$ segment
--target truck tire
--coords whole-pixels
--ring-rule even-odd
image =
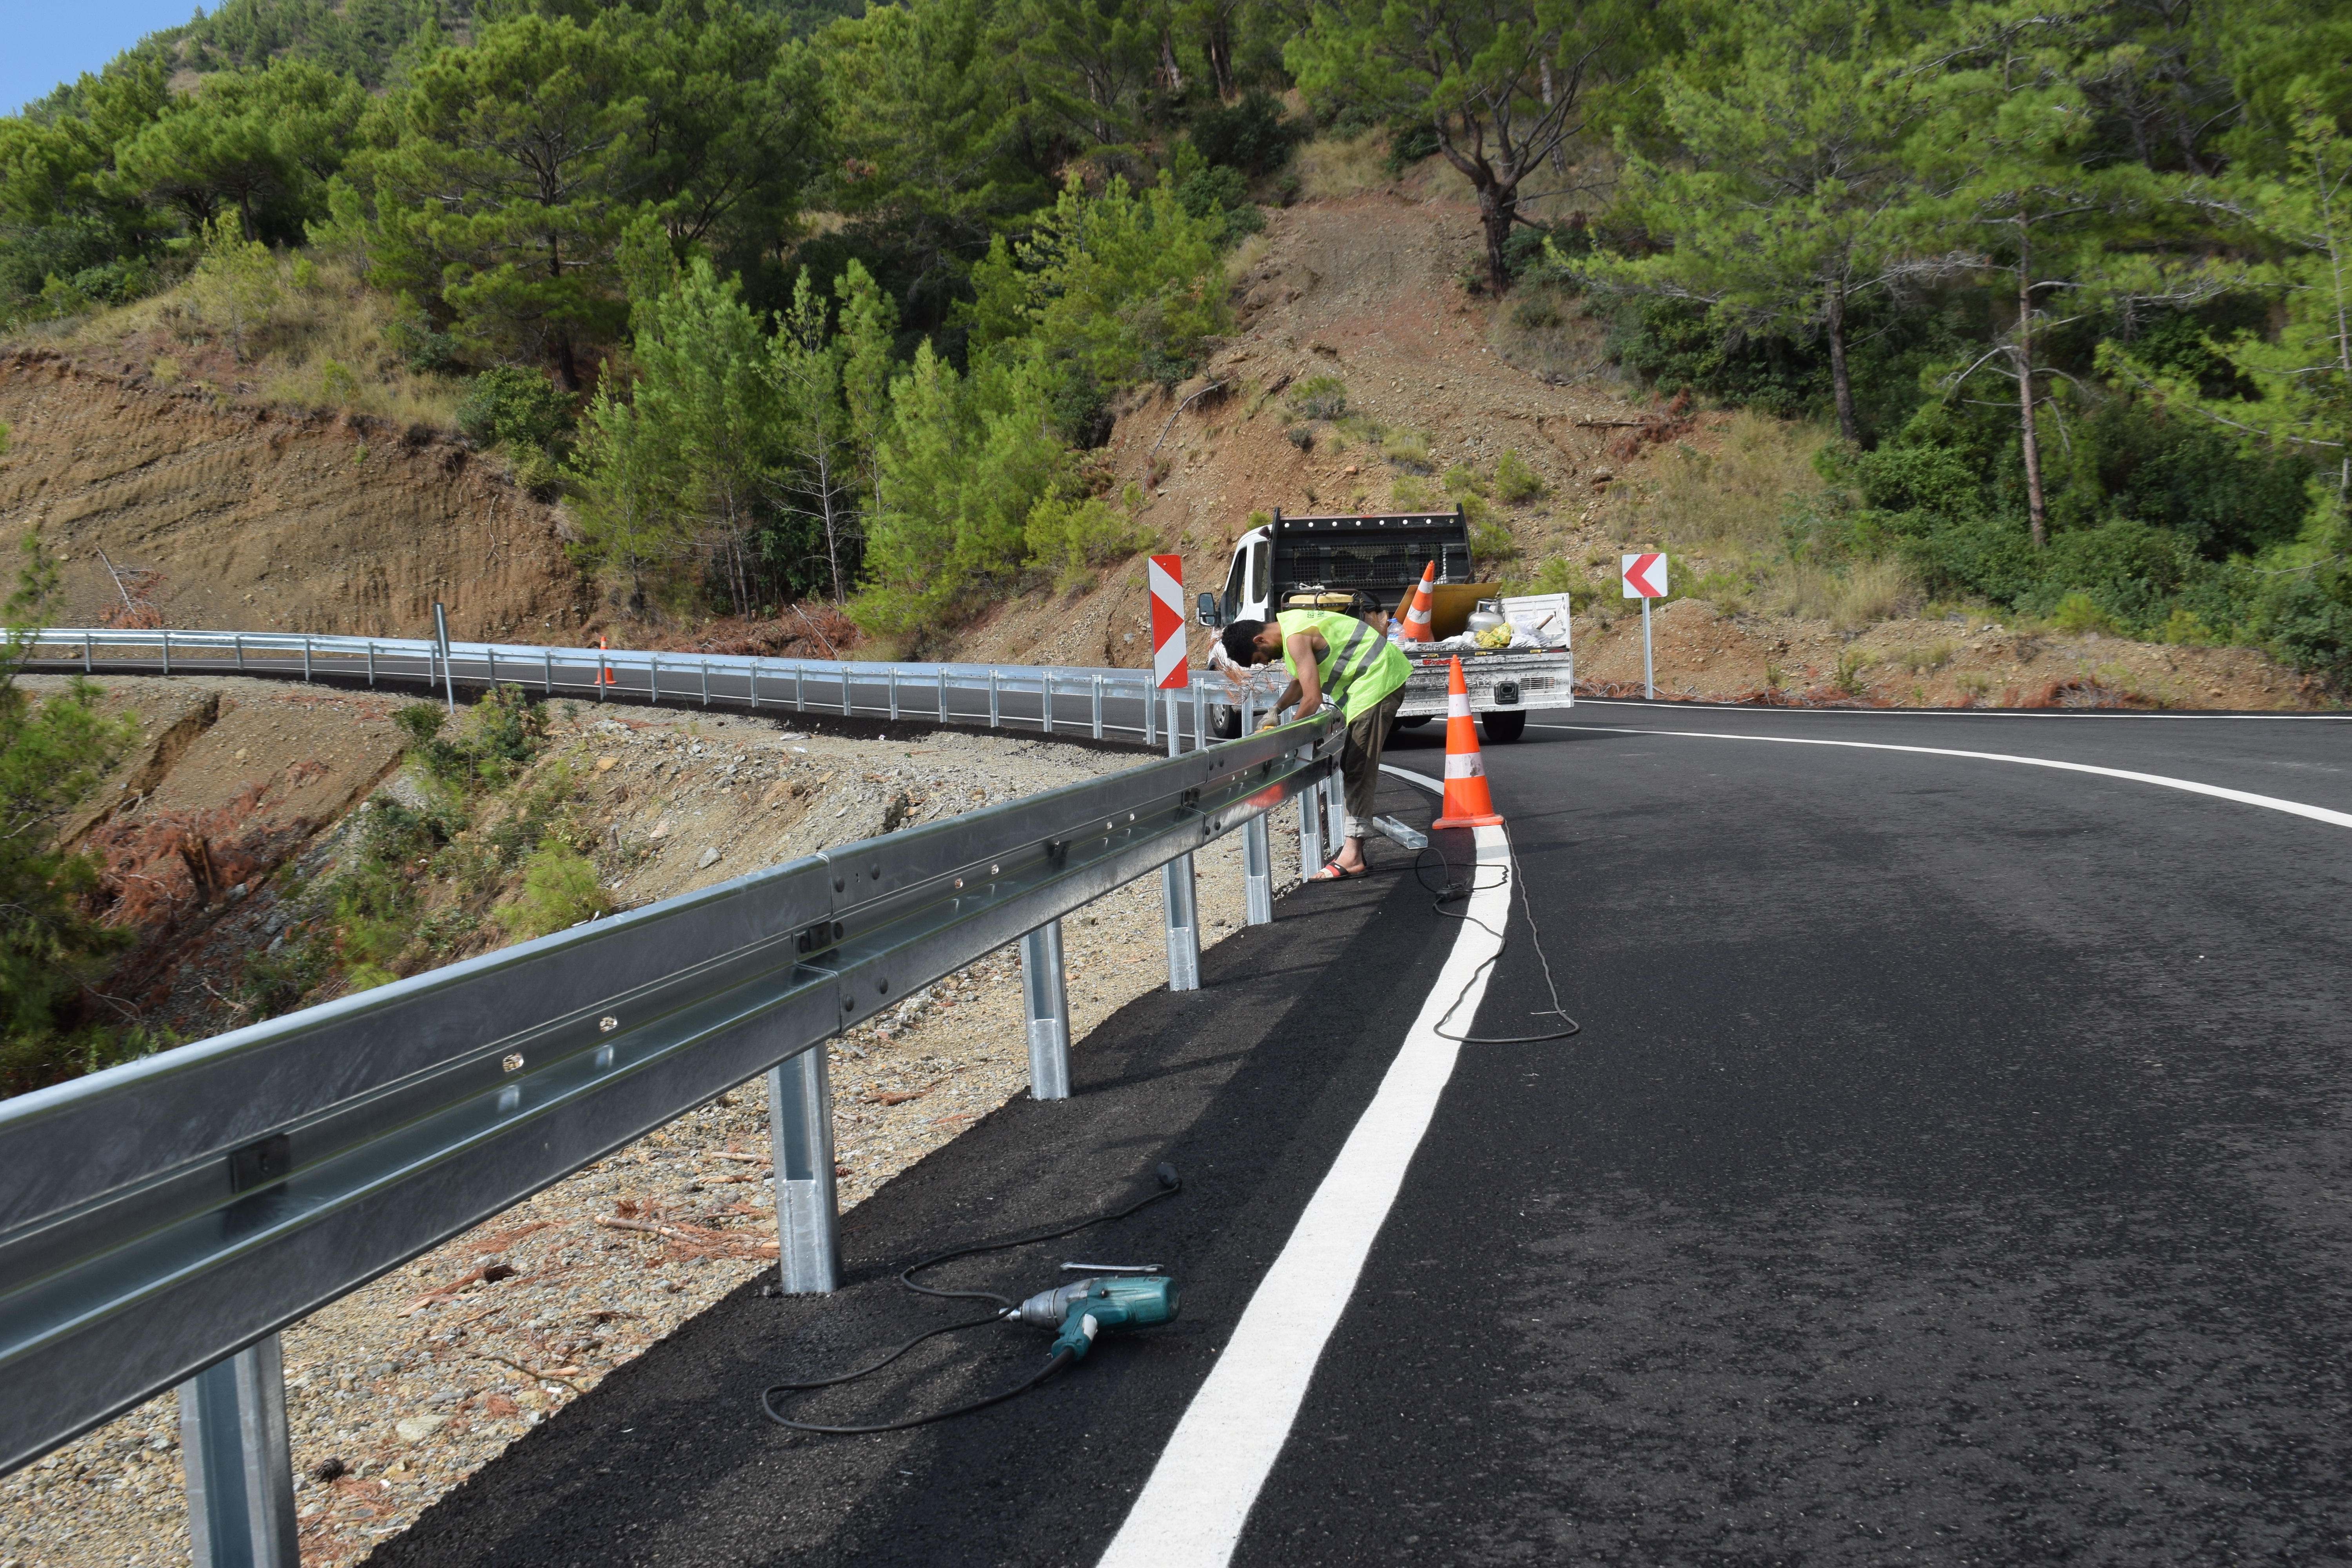
[[[1479,722],[1484,743],[1494,744],[1515,742],[1521,739],[1527,721],[1526,712],[1522,711],[1489,711],[1480,715]]]
[[[1240,710],[1231,706],[1219,704],[1210,708],[1210,726],[1212,736],[1218,740],[1234,740],[1240,737]]]

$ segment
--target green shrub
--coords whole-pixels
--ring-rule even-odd
[[[1294,384],[1286,395],[1286,405],[1297,417],[1307,420],[1336,420],[1347,412],[1347,388],[1340,379],[1327,374],[1308,377]]]
[[[1129,485],[1116,508],[1098,497],[1067,498],[1048,496],[1031,510],[1025,526],[1030,564],[1055,572],[1057,588],[1066,591],[1084,582],[1092,569],[1135,553],[1151,544],[1155,534],[1138,516],[1143,499],[1139,486]]]
[[[1200,110],[1192,120],[1192,144],[1211,165],[1223,165],[1252,176],[1270,174],[1283,163],[1304,128],[1285,119],[1279,102],[1263,89],[1253,89],[1231,108],[1213,103]]]
[[[612,910],[612,900],[598,881],[593,865],[568,845],[551,843],[538,849],[528,861],[523,889],[515,900],[494,910],[495,917],[515,940],[528,940],[561,931]]]
[[[577,416],[573,400],[536,370],[503,363],[478,374],[455,416],[459,428],[469,439],[485,447],[504,445],[518,452],[533,448],[543,454],[572,431]]]
[[[1433,466],[1432,442],[1429,435],[1412,430],[1390,430],[1382,437],[1380,444],[1382,457],[1388,461],[1412,473],[1427,474]]]
[[[1495,495],[1507,504],[1523,504],[1541,497],[1546,488],[1539,475],[1512,449],[1506,449],[1498,460],[1494,482]]]
[[[1459,498],[1473,496],[1485,497],[1491,493],[1491,484],[1471,466],[1465,463],[1457,463],[1446,471],[1442,481],[1443,488],[1450,495]]]
[[[1522,553],[1522,548],[1500,521],[1489,516],[1475,521],[1469,530],[1469,542],[1473,560],[1481,567],[1492,567],[1517,559]]]
[[[395,318],[384,330],[385,345],[412,371],[423,374],[449,370],[456,362],[456,342],[449,334],[437,331],[421,311]]]
[[[2077,634],[2091,632],[2113,633],[2118,630],[2116,621],[2085,592],[2075,591],[2067,594],[2059,600],[2052,614],[2052,621],[2062,631]]]

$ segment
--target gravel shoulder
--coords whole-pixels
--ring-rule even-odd
[[[287,1330],[282,1337],[304,1564],[354,1563],[519,1436],[774,1262],[765,1096],[754,1079]],[[1139,754],[959,731],[884,741],[803,733],[763,721],[636,710],[574,727],[563,742],[608,792],[616,895],[631,905],[667,898],[797,854],[1129,766]],[[840,1201],[845,1211],[1026,1087],[1027,1064],[1017,949],[1008,947],[938,983],[831,1045]],[[0,1482],[0,1568],[142,1568],[190,1563],[174,1395],[164,1394]],[[1167,977],[1157,878],[1145,877],[1064,921],[1075,1048],[1102,1020]],[[1231,836],[1195,856],[1203,945],[1238,935],[1244,917],[1240,844]],[[1297,880],[1296,834],[1273,834],[1276,889]]]

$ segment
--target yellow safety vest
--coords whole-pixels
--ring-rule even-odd
[[[1298,673],[1287,644],[1290,637],[1307,630],[1319,633],[1328,647],[1318,663],[1318,680],[1323,693],[1342,707],[1344,717],[1351,722],[1408,682],[1412,663],[1387,638],[1357,617],[1333,613],[1304,610],[1281,612],[1276,619],[1284,637],[1282,663],[1295,680]]]

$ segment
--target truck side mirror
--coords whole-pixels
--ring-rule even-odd
[[[1223,617],[1220,611],[1218,597],[1214,593],[1202,592],[1197,597],[1197,613],[1200,623],[1204,626],[1213,628],[1223,626]]]

